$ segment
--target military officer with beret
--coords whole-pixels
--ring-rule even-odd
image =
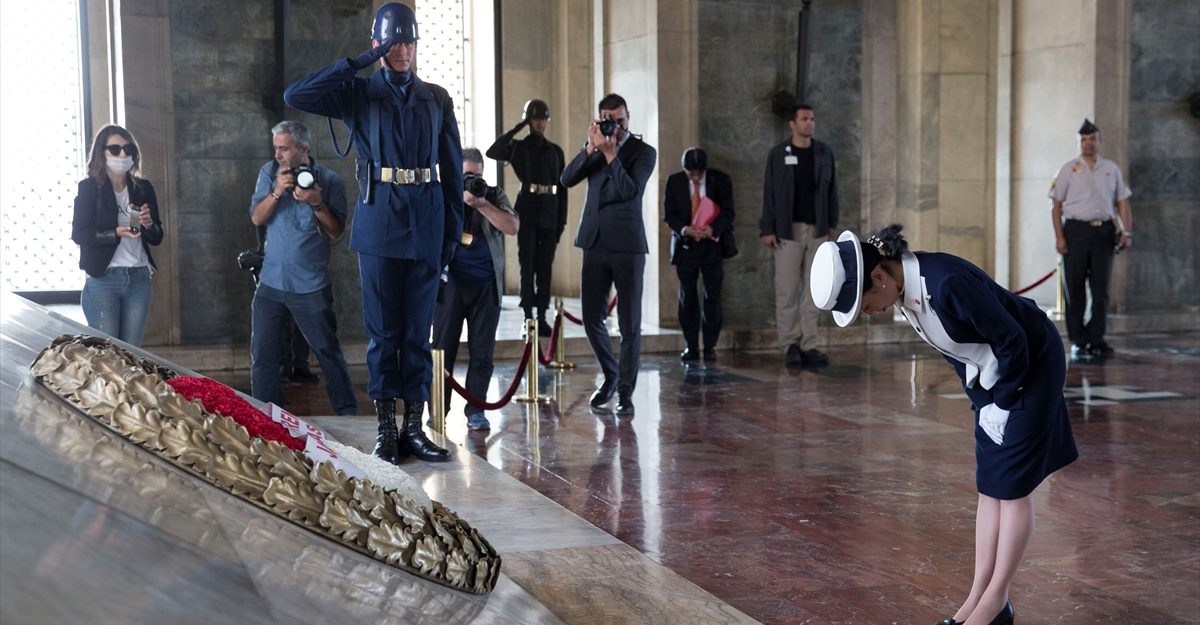
[[[1063,257],[1063,267],[1066,286],[1066,322],[1073,361],[1085,361],[1111,355],[1113,351],[1105,340],[1109,287],[1114,253],[1132,245],[1133,234],[1129,198],[1131,194],[1116,163],[1100,156],[1100,130],[1086,118],[1079,131],[1080,155],[1063,165],[1051,187],[1052,217],[1057,250]],[[1090,320],[1085,323],[1086,287],[1090,286],[1092,302]]]
[[[463,219],[462,151],[452,100],[444,88],[423,81],[414,73],[418,36],[416,19],[412,8],[394,1],[379,8],[374,19],[371,48],[355,58],[342,58],[288,86],[283,98],[292,108],[343,120],[359,153],[356,168],[359,191],[349,245],[359,256],[364,324],[370,339],[367,354],[369,377],[368,392],[375,404],[379,427],[375,455],[395,464],[408,453],[428,462],[449,460],[449,451],[435,445],[423,434],[421,421],[433,373],[429,338],[441,268],[447,264],[461,235]],[[395,400],[404,401],[403,431],[397,432]],[[356,77],[357,72],[378,62],[380,68],[368,78]]]

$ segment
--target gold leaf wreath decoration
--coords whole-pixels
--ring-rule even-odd
[[[430,510],[368,481],[348,477],[328,463],[313,464],[308,458],[276,442],[251,437],[246,429],[228,416],[206,412],[199,402],[186,400],[164,381],[177,374],[165,365],[137,356],[99,337],[62,335],[37,357],[30,370],[38,381],[97,422],[191,474],[331,540],[407,572],[468,593],[488,593],[495,587],[502,559],[479,532],[437,501]],[[104,467],[103,451],[94,448],[93,457]]]

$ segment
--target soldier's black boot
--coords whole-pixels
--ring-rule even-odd
[[[549,337],[552,333],[552,327],[547,321],[546,316],[547,312],[544,308],[538,310],[538,331],[539,337]]]
[[[406,401],[403,424],[400,439],[400,453],[410,453],[421,460],[432,462],[448,461],[451,455],[449,451],[437,446],[424,435],[421,420],[424,410],[424,402],[412,401]]]
[[[374,400],[378,423],[378,431],[376,445],[373,451],[373,455],[389,463],[398,464],[401,457],[398,428],[397,428],[394,399]]]

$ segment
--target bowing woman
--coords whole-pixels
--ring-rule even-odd
[[[149,246],[161,244],[163,232],[154,188],[149,181],[140,177],[140,151],[132,134],[121,126],[109,125],[101,129],[93,142],[88,163],[88,177],[80,182],[74,204],[72,240],[80,246],[80,267],[88,274],[81,296],[81,305],[89,326],[135,346],[141,345],[151,300],[151,273],[155,266]]]
[[[1014,623],[1014,611],[1009,598],[1010,585],[1028,546],[1034,525],[1032,493],[1048,475],[1074,461],[1078,457],[1064,401],[1065,357],[1062,340],[1054,325],[1033,301],[1015,295],[992,280],[985,272],[964,259],[941,253],[910,252],[899,225],[890,225],[862,244],[854,233],[846,231],[834,242],[824,242],[816,252],[809,285],[818,308],[831,311],[838,326],[846,327],[861,313],[869,315],[896,308],[930,346],[942,353],[960,377],[975,414],[976,479],[978,494],[974,580],[968,596],[956,613],[937,625],[1004,625]]]

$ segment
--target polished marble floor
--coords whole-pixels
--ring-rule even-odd
[[[687,368],[670,354],[645,355],[632,418],[587,408],[598,368],[584,357],[573,372],[542,374],[543,405],[513,404],[488,414],[494,427],[484,435],[466,430],[461,399],[454,398],[446,435],[456,446],[454,461],[445,465],[405,464],[429,492],[482,530],[505,556],[502,583],[487,600],[449,592],[308,540],[207,490],[150,512],[117,485],[135,479],[140,492],[162,490],[172,482],[118,462],[109,445],[73,464],[69,447],[49,454],[43,449],[58,431],[27,416],[47,413],[47,398],[8,377],[15,341],[6,327],[3,437],[4,497],[0,567],[6,586],[18,575],[84,584],[122,554],[167,551],[155,570],[105,571],[120,584],[150,584],[156,593],[124,608],[94,591],[82,595],[106,609],[164,616],[184,611],[177,589],[195,589],[200,600],[234,587],[241,603],[263,602],[262,612],[226,622],[302,621],[605,623],[927,624],[951,615],[970,585],[975,497],[969,406],[949,365],[921,344],[829,348],[833,364],[820,370],[788,371],[775,353],[721,353],[718,363]],[[1200,332],[1113,336],[1118,355],[1104,363],[1070,366],[1066,392],[1081,459],[1046,481],[1036,493],[1037,529],[1012,594],[1019,624],[1200,624]],[[312,418],[339,439],[367,449],[375,432],[371,416]],[[321,386],[290,385],[285,389],[295,413],[320,416],[329,410]],[[53,518],[42,541],[17,550],[12,537],[41,518]],[[514,373],[515,361],[501,361],[490,395],[496,398]],[[244,373],[210,373],[238,387],[247,386]],[[352,370],[365,409],[365,371]],[[154,586],[157,572],[183,578]],[[9,623],[12,601],[6,592],[3,622]],[[529,497],[527,485],[546,497]]]
[[[597,366],[581,358],[575,371],[543,374],[541,393],[553,400],[536,408],[515,403],[487,414],[494,427],[485,435],[466,430],[461,400],[455,397],[447,427],[449,439],[758,621],[772,625],[820,624],[933,623],[954,612],[970,586],[975,502],[973,443],[969,405],[950,366],[923,344],[830,348],[831,367],[793,372],[773,353],[721,353],[718,364],[685,367],[672,355],[645,355],[632,419],[590,410],[586,401],[596,381]],[[1018,623],[1095,624],[1200,623],[1200,332],[1112,337],[1118,355],[1102,363],[1070,366],[1066,392],[1081,458],[1036,490],[1037,529],[1012,593]],[[320,386],[288,386],[296,410],[326,410]],[[497,397],[514,372],[514,362],[499,364],[490,396]],[[368,444],[370,418],[342,421]]]

